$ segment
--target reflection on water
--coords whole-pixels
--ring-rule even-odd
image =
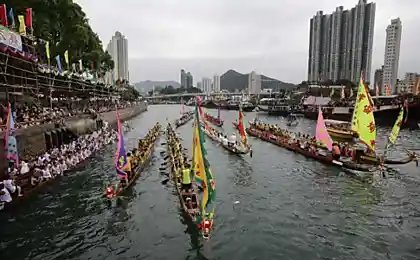
[[[116,177],[113,162],[115,146],[110,146],[92,159],[84,169],[62,178],[60,182],[47,187],[42,193],[28,200],[16,211],[0,215],[0,245],[1,259],[104,259],[108,260],[127,259],[298,259],[419,259],[420,209],[420,171],[414,164],[395,166],[400,172],[385,178],[381,177],[371,183],[363,183],[343,173],[337,168],[328,166],[250,137],[254,152],[253,157],[232,155],[210,141],[206,142],[207,156],[216,180],[216,214],[215,225],[211,240],[204,243],[193,226],[187,225],[180,210],[178,199],[170,181],[166,186],[161,185],[162,176],[159,169],[163,160],[160,153],[165,147],[158,145],[153,159],[132,188],[127,191],[119,202],[109,207],[102,196],[105,187]],[[136,145],[138,136],[153,125],[156,119],[176,118],[181,108],[172,106],[151,106],[149,111],[135,118],[132,123],[134,129],[126,135],[128,147]],[[419,132],[403,130],[397,144],[420,149]],[[192,139],[191,125],[186,125],[178,130],[183,138],[183,146],[190,150]],[[314,132],[314,121],[303,119],[295,130]],[[237,111],[221,111],[221,116],[227,125],[237,118]],[[390,129],[378,128],[378,148],[384,147],[384,141]],[[286,127],[279,118],[269,117],[265,120]],[[246,120],[251,120],[256,113],[246,113]],[[397,146],[395,153],[396,158],[402,150]]]

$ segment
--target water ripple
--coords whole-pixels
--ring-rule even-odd
[[[398,167],[400,172],[386,179],[380,179],[371,184],[363,183],[345,175],[336,168],[327,166],[277,147],[251,138],[255,156],[240,158],[223,151],[209,140],[206,147],[217,187],[216,201],[217,205],[215,226],[211,241],[200,243],[196,231],[185,225],[172,184],[161,186],[159,169],[162,159],[159,153],[164,147],[157,147],[154,157],[133,188],[116,204],[108,207],[101,197],[103,189],[116,176],[112,165],[115,146],[110,146],[92,159],[90,164],[80,171],[65,177],[36,197],[29,200],[18,211],[0,215],[0,250],[4,259],[110,259],[287,259],[420,259],[420,201],[419,188],[420,180],[418,168],[412,165]],[[134,119],[132,123],[135,129],[127,135],[127,145],[136,145],[136,138],[154,124],[156,118],[177,118],[179,108],[150,107],[148,112]],[[398,143],[413,147],[420,147],[420,133],[403,130]],[[178,130],[184,138],[184,147],[191,147],[191,128],[187,125]],[[221,111],[227,125],[237,117],[237,112]],[[305,119],[297,128],[313,131],[313,122]],[[285,124],[277,118],[267,118],[274,123]],[[384,134],[391,130],[379,128],[377,133]],[[246,113],[247,120],[253,119],[255,113]],[[383,145],[384,138],[379,138],[379,148]],[[392,153],[396,156],[402,151],[397,150]]]

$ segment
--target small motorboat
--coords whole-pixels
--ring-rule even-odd
[[[297,126],[299,124],[298,117],[296,114],[289,114],[287,118],[287,126]]]

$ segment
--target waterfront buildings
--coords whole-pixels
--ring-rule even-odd
[[[323,11],[318,11],[310,20],[310,33],[308,67],[308,82],[331,80],[335,81],[339,79],[347,79],[356,83],[359,81],[361,73],[364,72],[366,81],[370,81],[373,39],[376,3],[367,3],[367,0],[359,0],[358,4],[350,10],[346,10],[341,6],[337,7],[335,11],[331,14],[324,14]]]
[[[218,75],[214,75],[213,78],[213,86],[212,91],[217,93],[220,92],[220,76]]]
[[[206,77],[202,79],[202,83],[201,85],[203,93],[207,93],[208,94],[212,93],[212,80],[210,78],[206,78]]]
[[[383,79],[382,84],[383,82],[382,94],[388,93],[395,94],[397,93],[397,88],[396,84],[397,82],[399,61],[400,51],[400,44],[401,40],[402,26],[401,22],[399,18],[391,20],[391,24],[387,26],[386,32],[385,53],[384,58]]]
[[[261,76],[254,71],[252,71],[248,76],[248,87],[247,85],[248,94],[260,94],[261,90]]]
[[[187,72],[183,69],[181,69],[180,76],[180,81],[181,87],[188,88],[192,88],[193,86],[193,77],[190,72]]]
[[[397,80],[396,88],[396,92],[399,93],[411,93],[415,95],[419,94],[420,92],[420,74],[418,73],[407,72],[405,75],[404,80]]]
[[[129,80],[128,57],[128,40],[121,33],[117,31],[110,41],[107,46],[107,50],[114,62],[114,81],[119,79],[124,80]]]

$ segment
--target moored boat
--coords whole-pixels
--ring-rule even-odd
[[[350,141],[353,139],[353,135],[354,133],[351,129],[351,122],[335,120],[327,119],[325,119],[325,123],[329,134],[333,139],[344,141]]]
[[[208,113],[204,113],[204,118],[206,121],[211,123],[216,126],[221,127],[222,127],[224,122],[220,117],[220,109],[218,109],[218,117],[214,117]]]
[[[292,113],[287,116],[287,126],[297,126],[299,123],[299,118],[304,116],[301,116],[297,114]]]

